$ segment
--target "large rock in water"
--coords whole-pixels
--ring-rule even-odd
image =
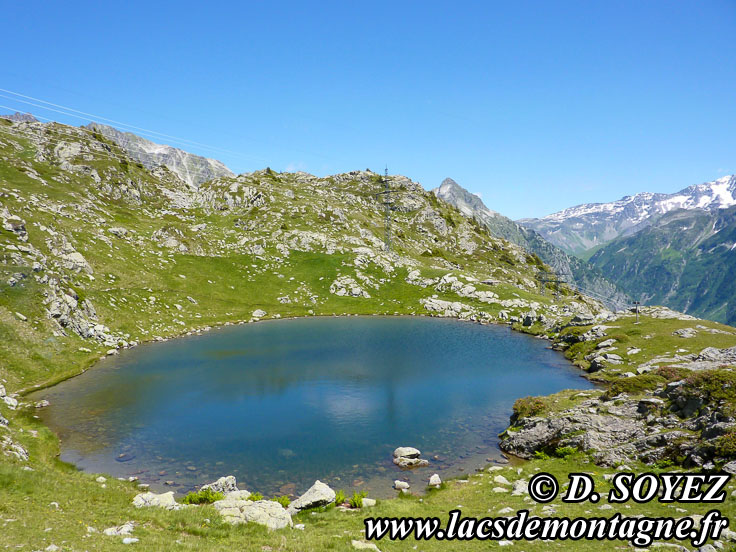
[[[170,491],[162,494],[157,494],[150,492],[139,494],[133,499],[133,505],[138,508],[145,507],[158,507],[165,508],[170,510],[177,509],[182,505],[177,504],[174,498],[174,492]]]
[[[430,463],[428,461],[420,458],[421,452],[417,449],[413,447],[398,447],[393,453],[393,463],[402,468],[413,468],[426,466]]]
[[[224,499],[216,502],[213,505],[223,518],[226,523],[235,524],[248,523],[250,522],[263,525],[270,529],[280,529],[292,526],[293,523],[290,514],[279,503],[268,500],[253,501],[247,500]]]
[[[236,483],[236,478],[231,475],[220,478],[216,481],[212,483],[208,484],[202,486],[200,490],[210,489],[211,491],[225,494],[239,490]]]
[[[296,500],[289,505],[288,511],[292,516],[304,509],[313,508],[327,505],[335,501],[336,493],[327,485],[318,480],[316,480],[312,487]]]

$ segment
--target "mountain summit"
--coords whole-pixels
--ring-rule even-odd
[[[729,175],[713,181],[691,186],[672,194],[643,192],[608,203],[581,204],[541,218],[521,219],[519,223],[538,232],[553,244],[572,254],[581,255],[620,236],[631,235],[648,226],[665,214],[678,209],[692,210],[697,209],[712,211],[726,208],[736,205],[736,175]]]
[[[584,261],[569,255],[559,248],[546,241],[541,235],[488,208],[479,196],[468,191],[450,178],[445,178],[439,187],[431,190],[438,198],[455,207],[464,215],[477,221],[488,228],[491,234],[505,239],[536,255],[570,284],[587,294],[600,300],[612,308],[622,308],[630,301],[629,297],[607,279],[597,270]]]

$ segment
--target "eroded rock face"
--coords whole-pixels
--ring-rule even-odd
[[[611,466],[637,458],[646,448],[646,439],[661,432],[657,429],[647,426],[645,417],[637,413],[639,401],[634,399],[616,407],[606,406],[605,410],[599,409],[600,404],[596,398],[581,403],[570,410],[544,417],[529,417],[518,420],[513,426],[513,430],[506,433],[500,445],[503,450],[523,458],[532,458],[537,450],[553,450],[559,446],[570,446],[583,451],[590,451],[599,465]]]
[[[300,510],[322,506],[325,506],[335,501],[336,493],[327,485],[317,479],[310,489],[289,505],[288,512],[292,515],[296,514]]]
[[[281,529],[287,527],[291,527],[293,524],[290,514],[277,502],[266,500],[255,501],[231,499],[226,499],[215,502],[213,505],[223,518],[225,522],[233,524],[248,523],[250,522],[265,526],[270,529]]]

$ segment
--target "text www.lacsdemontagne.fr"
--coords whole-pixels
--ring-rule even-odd
[[[600,517],[588,518],[544,517],[529,516],[529,510],[522,510],[512,517],[483,518],[463,517],[460,510],[452,510],[445,529],[438,517],[420,518],[368,518],[364,520],[366,540],[378,540],[385,538],[392,540],[403,540],[411,537],[417,540],[536,540],[540,539],[559,540],[619,540],[631,542],[634,546],[648,546],[655,540],[689,540],[695,546],[700,546],[710,538],[717,539],[723,529],[728,526],[728,519],[723,517],[717,510],[711,510],[701,521],[700,526],[696,528],[695,520],[687,517],[677,519],[668,517],[653,518],[643,517],[627,517],[617,514],[609,518]]]

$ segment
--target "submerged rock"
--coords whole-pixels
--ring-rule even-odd
[[[420,458],[421,452],[417,449],[413,447],[398,447],[393,453],[393,463],[402,468],[408,469],[409,468],[423,467],[429,465],[428,461]]]

